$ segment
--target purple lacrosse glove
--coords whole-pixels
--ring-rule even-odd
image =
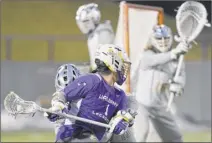
[[[57,120],[64,119],[64,117],[60,116],[59,115],[47,112],[46,113],[47,115],[46,116],[50,121],[51,122],[56,122]],[[68,109],[66,108],[65,107],[62,111],[62,113],[64,113],[68,114]]]
[[[113,133],[116,134],[120,135],[124,133],[127,129],[129,125],[129,123],[125,122],[127,121],[122,120],[120,121],[119,121],[117,125],[115,127]]]

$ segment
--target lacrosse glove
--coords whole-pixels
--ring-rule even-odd
[[[57,123],[61,122],[60,123],[64,121],[65,119],[65,118],[53,113],[46,112],[45,111],[44,116],[48,118],[50,122],[59,122]],[[57,111],[60,112],[68,114],[68,110],[69,109],[65,108],[63,109],[61,110],[63,111]],[[56,111],[53,111],[51,107],[50,110],[51,110],[54,112]]]
[[[172,80],[170,80],[169,83],[170,83],[169,87],[169,91],[171,92],[176,96],[181,96],[183,93],[184,89],[181,84],[177,83]]]
[[[124,134],[128,127],[129,127],[129,123],[123,120],[122,120],[118,122],[114,129],[113,133],[119,135],[120,135]]]
[[[114,117],[113,118],[110,123],[112,130],[113,128],[113,133],[116,134],[121,135],[125,133],[127,131],[128,127],[131,127],[134,123],[135,116],[138,115],[136,114],[138,113],[130,109],[129,108],[126,112],[125,110],[118,111],[116,116]]]
[[[189,49],[193,48],[192,47],[191,44],[185,43],[186,42],[182,42],[180,43],[175,47],[177,48],[172,49],[170,53],[171,53],[171,58],[174,59],[178,59],[180,55],[183,55],[187,53]]]

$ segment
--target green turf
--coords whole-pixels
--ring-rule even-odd
[[[205,132],[207,131],[203,132],[190,132],[184,133],[184,141],[187,142],[211,142],[211,132]]]
[[[1,135],[1,142],[53,142],[54,140],[54,132],[22,132],[18,131],[20,132],[2,132]],[[185,133],[184,134],[184,141],[187,142],[210,142],[211,140],[211,132],[189,132]]]
[[[61,0],[59,1],[38,1],[34,0],[28,1],[9,1],[6,0],[2,1],[1,18],[1,31],[3,35],[8,35],[12,34],[19,35],[60,35],[82,35],[79,30],[76,24],[75,19],[75,14],[77,9],[80,5],[85,4],[86,1],[80,1],[76,0],[66,1]],[[46,61],[48,56],[47,45],[47,41],[25,40],[17,40],[17,39],[12,42],[12,60],[21,61]],[[55,61],[88,61],[89,59],[86,41],[76,41],[71,40],[67,41],[56,41],[55,46],[55,51],[54,57]],[[102,1],[95,1],[97,4],[98,2],[102,15],[102,20],[108,19],[112,21],[113,28],[116,29],[117,22],[119,13],[119,7],[118,3],[108,2],[103,4]],[[186,56],[186,60],[199,60],[201,56],[200,48],[195,48]],[[171,17],[165,16],[165,23],[171,27],[176,34],[175,21]],[[5,43],[4,38],[1,44],[1,59],[4,60],[6,55],[5,52]],[[93,2],[92,0],[87,0],[86,3]]]
[[[11,132],[1,133],[1,142],[53,142],[54,140],[54,132],[42,132],[38,131],[40,132]]]

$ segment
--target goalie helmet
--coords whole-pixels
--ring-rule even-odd
[[[172,44],[173,40],[172,32],[171,30],[168,26],[164,25],[158,25],[153,28],[153,32],[150,40],[151,41],[151,45],[155,48],[160,52],[166,52],[171,49]]]
[[[77,69],[75,65],[71,64],[65,64],[63,65],[62,65],[58,68],[57,73],[55,79],[55,85],[56,91],[60,91],[64,89],[68,84],[68,83],[73,81],[81,75],[80,71]]]
[[[97,66],[97,70],[98,72],[98,68],[104,66],[102,67],[106,66],[110,71],[117,73],[116,83],[120,85],[122,85],[125,81],[127,77],[127,74],[130,68],[131,63],[125,51],[119,47],[115,45],[111,44],[105,44],[103,45],[99,45],[101,46],[97,47],[95,58],[95,62]]]
[[[98,8],[98,5],[94,3],[90,3],[90,4],[83,5],[79,7],[76,13],[76,17],[75,17],[77,24],[79,28],[83,34],[87,34],[94,30],[99,23],[100,22],[101,14]]]

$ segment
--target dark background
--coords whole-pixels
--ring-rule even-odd
[[[144,1],[140,0],[136,1],[132,1],[126,0],[127,2],[132,3],[147,5],[156,6],[162,7],[164,8],[164,12],[169,15],[174,16],[176,15],[176,12],[173,10],[178,8],[176,7],[178,7],[184,2],[186,1]],[[211,1],[198,1],[200,2],[206,7],[208,14],[208,19],[210,22],[211,24],[211,12],[212,14],[211,9],[212,6],[211,3],[212,5]],[[121,0],[117,1],[115,2],[120,2]]]

